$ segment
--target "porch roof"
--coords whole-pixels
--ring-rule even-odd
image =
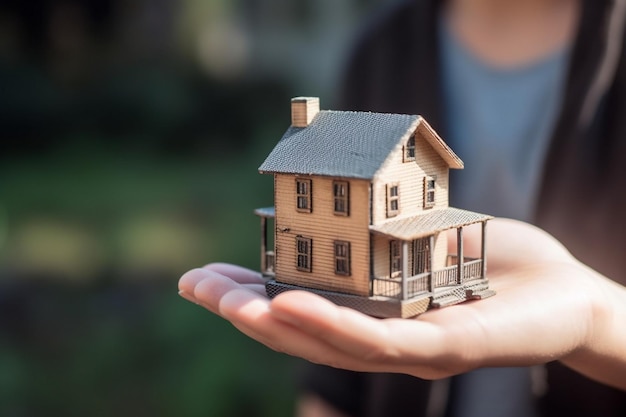
[[[274,218],[275,216],[275,207],[264,207],[262,208],[258,208],[254,210],[254,214],[261,217],[268,218]]]
[[[447,208],[432,211],[426,214],[416,216],[387,222],[380,225],[370,226],[370,231],[397,239],[408,241],[428,236],[441,231],[461,227],[491,219],[492,216],[487,215],[455,208]]]

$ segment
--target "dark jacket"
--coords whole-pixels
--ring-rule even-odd
[[[543,172],[541,190],[533,222],[554,235],[580,260],[613,280],[626,284],[626,152],[626,55],[623,42],[626,1],[584,0],[577,38],[571,56],[565,97],[551,140]],[[420,114],[445,138],[445,117],[443,113],[436,24],[440,2],[435,0],[413,0],[397,4],[380,14],[362,33],[350,59],[343,86],[339,109]],[[424,415],[431,383],[403,375],[363,374],[318,367],[308,371],[304,379],[305,389],[316,391],[339,408],[354,415],[373,416]],[[626,416],[626,393],[595,383],[557,363],[548,364],[548,392],[539,402],[545,416]]]

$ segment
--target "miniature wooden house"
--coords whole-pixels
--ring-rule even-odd
[[[319,98],[300,97],[292,100],[292,125],[258,170],[274,175],[275,207],[255,210],[262,220],[262,273],[271,278],[266,285],[268,295],[273,296],[286,290],[303,289],[317,293],[341,305],[349,306],[377,317],[411,317],[428,309],[486,297],[495,294],[487,286],[484,244],[480,259],[470,259],[463,255],[463,227],[481,222],[484,237],[486,223],[490,216],[448,207],[448,169],[462,169],[463,163],[421,116],[410,115],[333,111],[319,111]],[[448,255],[446,230],[456,229],[458,237],[457,254]],[[273,219],[274,251],[268,248],[268,219]]]

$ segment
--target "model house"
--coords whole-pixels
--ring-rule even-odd
[[[299,97],[291,101],[292,124],[259,169],[260,173],[274,174],[275,207],[255,210],[262,220],[262,272],[271,279],[265,286],[272,297],[285,290],[302,289],[317,293],[341,305],[350,306],[370,315],[382,317],[411,317],[431,308],[454,304],[470,299],[480,299],[494,294],[487,286],[484,243],[485,225],[491,216],[448,207],[448,169],[463,169],[463,163],[421,116],[412,115],[333,111],[319,111],[319,98]],[[463,228],[473,224],[482,225],[483,249],[480,258],[470,259],[463,254]],[[447,231],[455,228],[458,239],[456,254],[448,254]]]

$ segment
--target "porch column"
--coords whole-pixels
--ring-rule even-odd
[[[482,225],[481,248],[482,270],[482,279],[486,279],[486,271],[487,267],[486,260],[487,262],[486,255],[486,228],[487,222],[483,220]]]
[[[429,236],[429,264],[428,287],[428,291],[432,293],[434,292],[433,268],[434,250],[434,235],[430,235],[432,236]]]
[[[261,220],[261,273],[265,273],[267,270],[267,258],[266,254],[267,248],[267,220],[265,216],[260,216]]]
[[[457,230],[457,274],[458,272],[457,279],[457,284],[462,284],[464,275],[463,265],[464,265],[463,237],[463,227],[459,227]]]
[[[409,278],[408,269],[408,261],[409,257],[408,242],[404,240],[402,242],[402,280],[401,299],[405,301],[408,297],[408,276]]]

